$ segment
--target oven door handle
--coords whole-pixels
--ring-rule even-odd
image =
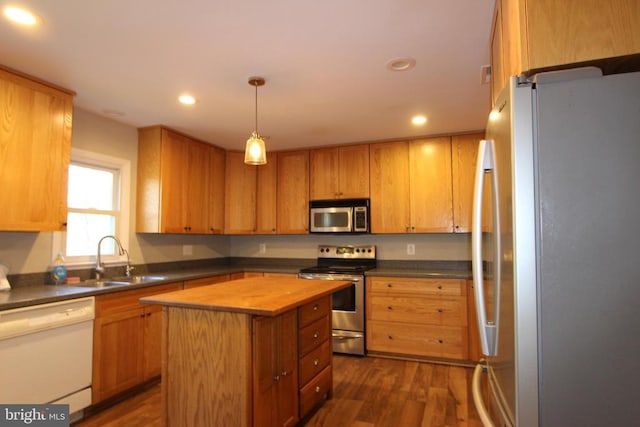
[[[352,333],[346,334],[337,332],[333,332],[332,334],[332,338],[340,341],[352,339],[360,339],[364,338],[364,335],[360,333]]]

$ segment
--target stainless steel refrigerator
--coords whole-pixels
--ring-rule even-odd
[[[640,426],[640,72],[602,76],[597,68],[538,74],[531,79],[512,78],[499,97],[487,123],[487,139],[480,142],[476,174],[472,239],[474,283],[480,339],[485,359],[477,368],[473,386],[474,401],[485,425],[550,426]]]

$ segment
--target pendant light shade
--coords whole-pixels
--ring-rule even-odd
[[[257,119],[258,115],[257,98],[257,87],[265,84],[264,78],[260,77],[250,77],[248,83],[255,87],[255,129],[246,143],[244,163],[252,165],[263,165],[267,163],[266,156],[266,150],[264,141],[258,132],[258,123]]]

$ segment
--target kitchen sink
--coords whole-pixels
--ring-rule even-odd
[[[111,278],[93,279],[89,279],[76,284],[76,286],[87,287],[104,287],[120,285],[125,285],[145,283],[149,282],[166,280],[168,276],[160,275],[136,275],[132,276],[124,276]]]

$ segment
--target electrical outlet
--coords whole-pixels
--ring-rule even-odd
[[[182,248],[182,252],[183,256],[189,256],[193,254],[193,246],[191,245],[183,245]]]
[[[407,246],[406,251],[407,255],[415,255],[415,245],[413,244],[407,244]]]
[[[264,243],[260,243],[259,246],[259,253],[262,254],[266,253],[266,244]]]

